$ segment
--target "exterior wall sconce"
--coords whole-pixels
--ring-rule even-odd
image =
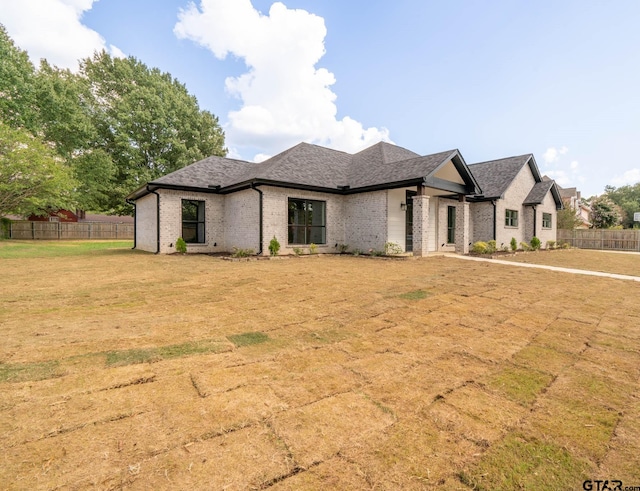
[[[405,202],[401,202],[400,205],[400,207],[402,211],[406,211],[407,207],[407,206]]]

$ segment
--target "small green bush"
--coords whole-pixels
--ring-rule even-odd
[[[280,249],[280,244],[275,236],[274,236],[271,240],[268,247],[270,252],[271,257],[272,256],[276,256],[278,253]]]
[[[382,256],[384,253],[385,252],[373,249],[369,249],[369,251],[368,251],[370,256]]]
[[[561,248],[564,249],[570,249],[571,247],[570,243],[568,242],[564,242],[563,244],[562,242]]]
[[[232,256],[235,258],[243,258],[248,257],[254,254],[254,250],[252,249],[245,249],[241,248],[233,247],[233,252]]]
[[[358,256],[362,254],[361,250],[357,249],[354,249],[352,252],[352,253],[354,256]]]
[[[541,242],[540,239],[534,236],[530,241],[531,247],[534,251],[539,250],[541,246]]]
[[[491,240],[487,242],[487,251],[486,253],[490,254],[496,252],[497,249],[497,245],[495,240]]]
[[[294,254],[297,256],[301,255],[303,253],[303,249],[298,247],[294,247],[293,250]]]
[[[511,241],[510,242],[510,246],[511,250],[515,252],[517,250],[518,244],[515,238],[516,237],[512,237]]]
[[[347,244],[338,244],[338,246],[337,246],[340,253],[343,254],[347,252],[349,247]]]
[[[179,253],[183,253],[183,254],[187,252],[187,247],[186,243],[182,237],[179,237],[176,241],[176,251]]]
[[[531,246],[528,243],[524,242],[520,242],[520,246],[523,251],[529,251],[531,250]]]
[[[309,246],[309,253],[313,255],[313,254],[317,254],[317,250],[318,246],[314,243],[311,243]]]
[[[478,254],[486,254],[488,250],[489,247],[487,243],[482,241],[478,241],[473,244],[472,248],[472,252]]]
[[[386,242],[384,246],[384,255],[388,255],[401,254],[403,251],[400,245],[394,242]]]
[[[548,240],[546,243],[546,248],[549,249],[555,249],[556,247],[556,241],[552,240]]]

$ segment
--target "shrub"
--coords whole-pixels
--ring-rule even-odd
[[[301,255],[303,253],[303,249],[298,247],[294,247],[293,250],[294,254],[297,256]]]
[[[312,254],[317,254],[317,250],[318,246],[314,243],[311,243],[309,246],[309,253]]]
[[[400,245],[394,242],[386,242],[384,246],[384,255],[386,255],[401,254],[403,251]]]
[[[233,247],[233,252],[232,256],[235,258],[241,258],[248,257],[254,254],[254,250],[252,249],[245,249],[241,248]]]
[[[556,241],[552,240],[548,240],[546,243],[546,248],[549,249],[555,249],[556,247]]]
[[[530,241],[531,247],[534,251],[537,250],[539,250],[541,246],[541,242],[540,239],[534,236]]]
[[[531,246],[528,243],[524,242],[520,242],[520,246],[523,251],[529,251],[531,250]]]
[[[272,256],[276,256],[278,253],[280,249],[280,244],[275,236],[274,236],[271,240],[268,247],[270,252],[271,257]]]
[[[342,254],[346,253],[349,247],[347,244],[338,244],[338,246],[337,246],[340,253]]]
[[[176,241],[176,251],[179,253],[185,253],[187,252],[187,248],[186,243],[182,237],[179,237]]]
[[[488,250],[488,246],[489,247],[487,243],[482,241],[479,241],[474,243],[472,247],[472,251],[473,253],[482,254],[486,254]]]
[[[381,251],[373,249],[369,249],[369,251],[368,251],[370,256],[381,256],[384,254],[383,251]]]
[[[491,240],[487,242],[487,249],[486,253],[490,254],[496,252],[497,248],[496,242],[495,240]]]
[[[0,218],[0,239],[8,239],[10,235],[11,224],[11,220],[5,217],[1,217],[3,218]]]
[[[515,252],[517,250],[518,244],[515,238],[516,237],[512,237],[510,244],[511,250]]]
[[[362,252],[358,249],[354,249],[352,252],[352,253],[354,256],[358,256],[361,255]]]
[[[570,249],[571,247],[570,243],[568,242],[564,242],[563,244],[562,242],[561,248],[564,249]]]

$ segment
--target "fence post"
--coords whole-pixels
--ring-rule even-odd
[[[35,222],[32,221],[31,223],[32,239],[33,240],[35,240]]]
[[[91,221],[90,223],[89,221],[88,232],[88,238],[91,239],[92,225]]]

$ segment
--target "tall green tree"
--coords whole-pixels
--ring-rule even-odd
[[[89,83],[86,77],[50,65],[46,60],[42,60],[40,67],[35,77],[35,91],[38,102],[38,121],[39,133],[43,140],[50,142],[66,163],[78,183],[74,195],[76,207],[86,210],[102,211],[111,208],[110,195],[116,185],[116,167],[110,155],[97,144],[99,135],[91,116],[93,106]]]
[[[627,185],[616,188],[612,186],[605,186],[605,192],[611,201],[620,207],[622,211],[622,225],[626,228],[634,228],[634,213],[640,212],[640,182],[633,185]]]
[[[19,49],[8,35],[4,26],[0,24],[0,120],[14,128],[26,128],[34,133],[37,128],[37,110],[35,94],[33,88],[33,80],[35,69],[28,57],[27,52]]]
[[[602,196],[590,198],[589,202],[591,209],[591,218],[592,228],[610,228],[621,224],[622,216],[620,208],[609,198],[607,194],[600,195]]]
[[[109,194],[109,204],[112,211],[120,212],[128,210],[123,200],[126,194],[145,183],[211,155],[225,156],[224,133],[217,120],[210,112],[200,110],[196,98],[188,93],[187,88],[169,75],[157,69],[151,69],[133,57],[124,59],[112,57],[104,51],[81,62],[81,73],[88,81],[92,107],[90,111],[97,136],[94,146],[110,156],[115,166],[115,182]]]
[[[73,194],[76,184],[69,169],[49,147],[24,129],[14,129],[0,121],[0,215],[41,213],[50,209],[68,208],[73,205]]]

